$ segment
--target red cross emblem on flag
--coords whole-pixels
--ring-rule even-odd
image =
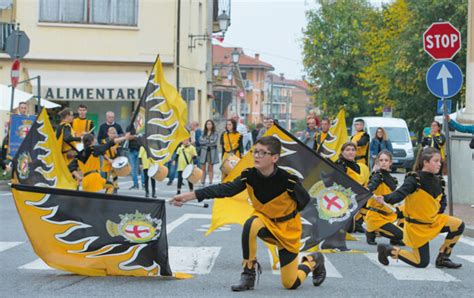
[[[130,235],[134,237],[134,238],[138,238],[138,239],[146,237],[150,235],[150,229],[146,227],[135,225],[130,225],[126,227],[125,232]]]
[[[336,195],[332,193],[329,193],[323,196],[324,204],[327,210],[332,211],[336,211],[336,212],[340,210],[344,207],[344,201],[341,199]]]

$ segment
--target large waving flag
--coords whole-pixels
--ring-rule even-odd
[[[14,199],[24,227],[36,254],[47,264],[51,267],[81,275],[94,276],[119,275],[140,276],[172,276],[168,260],[168,247],[166,229],[165,202],[161,200],[155,200],[132,197],[39,187],[17,184],[13,184],[13,190]]]
[[[133,128],[133,132],[137,134],[139,141],[148,150],[148,156],[160,164],[166,163],[171,157],[178,144],[190,136],[185,127],[187,120],[187,106],[177,90],[165,80],[161,62],[158,56],[152,70],[141,99],[132,119],[131,124]]]
[[[333,161],[337,161],[342,145],[348,141],[348,136],[345,117],[345,109],[341,108],[338,113],[336,119],[333,120],[330,127],[329,132],[322,146],[320,153],[323,157],[331,159]]]
[[[172,274],[168,261],[168,248],[166,230],[165,201],[76,191],[77,184],[69,172],[61,153],[61,147],[57,141],[45,109],[37,118],[17,152],[14,162],[13,197],[24,228],[35,252],[45,263],[54,268],[78,274],[94,276],[117,275],[150,276],[163,275],[168,276]]]
[[[371,193],[366,189],[353,180],[330,161],[322,157],[306,146],[296,138],[278,125],[273,125],[264,135],[272,135],[280,139],[282,143],[282,152],[278,162],[278,166],[296,175],[301,179],[303,187],[308,191],[312,200],[302,212],[303,231],[301,247],[301,251],[311,249],[340,230],[345,229],[347,225],[360,208],[364,206]],[[248,194],[244,191],[233,197],[220,200],[215,200],[213,209],[211,226],[208,230],[208,234],[222,225],[235,223],[243,224],[253,211],[253,207],[249,204]],[[232,180],[239,175],[243,169],[253,166],[253,158],[248,152],[224,181]]]
[[[49,119],[46,109],[43,109],[31,126],[28,133],[18,149],[13,162],[13,182],[27,185],[49,187],[68,189],[77,189],[77,184],[70,173],[61,152],[61,147],[57,140]]]

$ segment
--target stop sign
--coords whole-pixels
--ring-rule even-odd
[[[456,53],[460,50],[461,46],[461,39],[460,32],[449,22],[436,22],[431,25],[423,34],[423,41],[424,49],[430,56],[436,60],[441,60],[452,59]]]
[[[18,83],[20,74],[20,61],[17,59],[15,59],[12,65],[11,72],[11,84],[15,89]]]

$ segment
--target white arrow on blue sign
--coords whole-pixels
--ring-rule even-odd
[[[427,86],[431,93],[440,98],[448,98],[452,97],[457,94],[460,90],[462,86],[463,82],[463,78],[461,70],[458,65],[450,61],[445,60],[443,61],[439,61],[433,64],[428,70],[426,76],[426,80]]]

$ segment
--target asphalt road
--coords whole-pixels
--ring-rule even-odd
[[[385,267],[376,262],[376,247],[367,245],[363,234],[355,234],[359,241],[348,242],[348,247],[366,252],[357,254],[342,253],[325,255],[328,269],[328,278],[322,286],[316,289],[308,279],[297,291],[285,290],[281,285],[278,273],[271,270],[269,253],[260,241],[259,245],[258,258],[263,267],[263,272],[256,290],[238,294],[230,291],[230,285],[239,280],[241,268],[240,226],[235,225],[223,227],[207,237],[203,235],[210,223],[211,209],[192,207],[167,207],[168,236],[171,266],[174,271],[193,273],[194,278],[189,280],[168,280],[157,278],[115,277],[87,277],[74,275],[48,268],[34,253],[22,226],[10,192],[4,189],[0,194],[0,292],[3,297],[22,296],[42,297],[47,296],[161,296],[217,297],[240,295],[267,296],[312,296],[351,297],[368,296],[423,297],[427,296],[474,297],[474,238],[463,237],[456,247],[452,257],[454,261],[464,263],[460,270],[436,269],[433,263],[444,236],[436,238],[431,245],[431,266],[425,269],[416,269],[399,262],[392,261],[391,266]],[[176,191],[176,180],[173,186],[159,185],[158,196],[170,198]],[[144,191],[128,191],[131,181],[121,181],[121,193],[126,194],[143,195]],[[388,242],[383,239],[376,239],[380,242]]]

